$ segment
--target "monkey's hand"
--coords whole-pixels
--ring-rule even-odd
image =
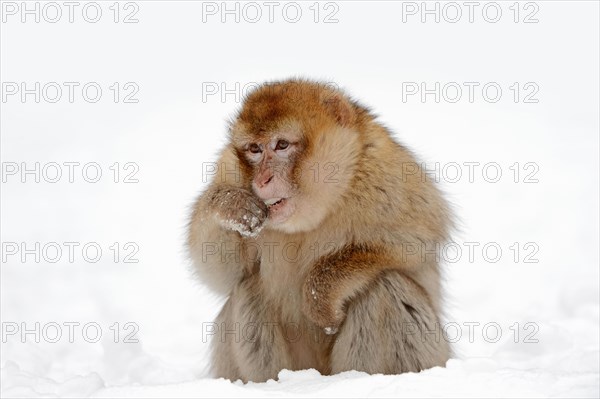
[[[261,200],[250,191],[232,186],[220,188],[211,194],[210,199],[210,204],[215,216],[223,228],[239,232],[243,237],[254,237],[258,235],[262,229],[265,221],[268,215],[268,209],[264,202]]]
[[[303,311],[308,318],[319,327],[323,328],[326,334],[331,335],[337,333],[339,327],[345,317],[345,313],[343,309],[343,302],[337,294],[332,286],[332,281],[324,273],[310,273],[304,285],[303,292]]]
[[[367,289],[369,285],[384,268],[388,268],[392,261],[385,258],[383,254],[354,247],[347,247],[318,261],[309,272],[303,288],[303,310],[306,316],[317,325],[323,328],[326,334],[335,334],[346,317],[346,304],[360,293]]]

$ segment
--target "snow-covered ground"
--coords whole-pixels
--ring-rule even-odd
[[[398,397],[599,397],[599,20],[599,3],[555,1],[479,3],[471,12],[465,3],[427,3],[428,9],[441,12],[438,24],[433,14],[421,15],[422,2],[380,2],[278,3],[270,23],[268,3],[238,3],[239,16],[223,13],[221,2],[166,2],[156,1],[80,3],[73,10],[71,24],[68,5],[27,2],[28,10],[39,6],[40,22],[31,14],[22,14],[22,2],[3,2],[0,45],[2,190],[1,195],[1,393],[3,397],[393,396]],[[224,143],[225,121],[239,106],[238,96],[250,83],[301,75],[335,82],[371,107],[432,170],[439,163],[440,184],[455,207],[461,225],[446,261],[446,328],[454,342],[455,357],[445,367],[395,377],[354,372],[322,377],[314,370],[280,372],[278,381],[246,385],[207,377],[208,326],[224,302],[191,278],[183,247],[184,231],[190,204],[204,185],[202,169]],[[440,82],[440,100],[409,93],[424,84],[431,90]],[[33,92],[21,99],[22,89],[34,89],[40,81],[39,103]],[[40,178],[22,171],[34,169],[38,161]],[[91,102],[98,86],[103,92],[98,102]],[[498,87],[503,91],[497,102],[491,102]],[[59,86],[63,96],[52,104]],[[453,103],[459,86],[463,96]]]

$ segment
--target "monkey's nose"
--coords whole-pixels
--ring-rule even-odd
[[[269,177],[268,178],[265,182],[264,180],[264,183],[261,185],[265,186],[271,182],[274,176],[272,175]]]
[[[273,174],[267,174],[269,175],[262,176],[258,179],[257,184],[257,185],[259,188],[263,188],[271,182],[274,176]]]

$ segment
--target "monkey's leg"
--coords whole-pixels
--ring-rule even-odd
[[[241,379],[245,381],[263,382],[269,379],[276,379],[279,371],[285,368],[291,369],[292,364],[285,336],[275,308],[270,304],[266,302],[261,292],[260,283],[257,275],[253,275],[244,280],[237,286],[217,319],[220,331],[220,335],[213,336],[213,370],[216,377],[222,377],[234,380]]]
[[[404,372],[414,372],[433,367],[445,365],[450,355],[449,346],[443,335],[439,320],[423,290],[418,285],[398,271],[389,270],[382,273],[369,288],[348,303],[347,316],[339,331],[336,342],[333,347],[331,357],[332,374],[353,369],[370,373],[396,374]]]
[[[212,337],[211,346],[211,373],[214,377],[221,378],[225,378],[234,381],[242,378],[239,370],[236,364],[233,354],[233,342],[236,337],[228,337],[227,332],[230,331],[235,332],[235,328],[232,317],[232,297],[224,305],[215,322],[217,326],[217,334]]]

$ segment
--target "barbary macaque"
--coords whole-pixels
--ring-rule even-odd
[[[188,245],[196,274],[206,285],[228,298],[214,324],[211,365],[214,376],[235,380],[259,382],[277,378],[279,370],[315,369],[325,375],[354,370],[370,373],[396,374],[445,365],[451,351],[440,329],[441,304],[439,258],[435,251],[448,240],[452,226],[450,209],[433,183],[424,176],[418,162],[367,109],[336,88],[323,83],[296,79],[264,84],[250,93],[229,127],[229,141],[220,156],[213,181],[197,199],[189,222]]]

